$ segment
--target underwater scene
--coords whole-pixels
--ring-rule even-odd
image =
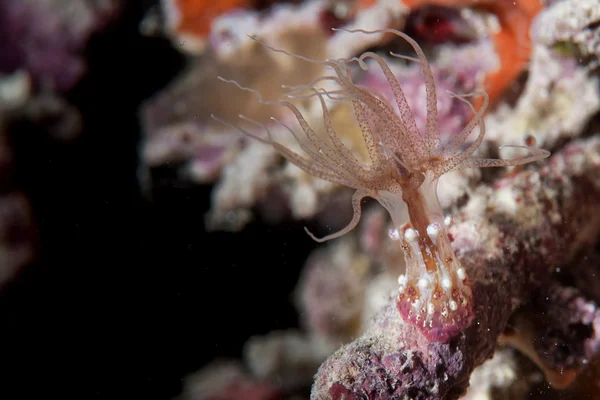
[[[600,21],[600,0],[1,0],[0,11],[0,337],[3,341],[0,399],[66,398],[87,399],[258,400],[413,400],[600,399]]]

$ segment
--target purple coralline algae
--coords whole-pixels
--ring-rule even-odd
[[[0,46],[3,50],[0,59],[0,73],[11,73],[21,69],[27,71],[35,84],[49,90],[62,92],[72,88],[85,71],[84,49],[92,34],[100,29],[115,16],[119,7],[115,0],[7,0],[0,3]]]

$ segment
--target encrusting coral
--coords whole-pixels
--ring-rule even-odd
[[[578,53],[586,58],[592,56],[596,58],[596,67],[600,57],[600,9],[596,0],[573,0],[556,2],[545,9],[535,21],[532,27],[532,35],[540,42],[548,46],[554,46],[562,53]]]
[[[454,218],[449,231],[453,239],[452,246],[470,278],[473,293],[474,323],[450,341],[443,343],[426,340],[415,328],[399,319],[393,297],[357,340],[341,348],[322,365],[316,377],[312,393],[312,399],[389,399],[396,398],[435,399],[457,399],[465,392],[473,368],[492,356],[500,335],[505,329],[513,311],[531,298],[531,293],[549,283],[556,267],[567,268],[579,250],[587,248],[594,243],[600,232],[600,207],[596,200],[600,194],[600,138],[595,138],[574,142],[552,157],[549,163],[538,171],[524,171],[504,178],[491,187],[481,187]],[[598,346],[588,345],[579,360],[598,358]],[[586,336],[590,339],[598,338],[597,326],[589,323],[594,320],[581,317],[588,324]],[[503,206],[508,198],[520,204],[518,210]]]
[[[391,39],[389,20],[375,19],[376,25],[367,24],[366,11],[401,1],[332,1],[307,2],[219,16],[210,42],[219,58],[242,60],[258,48],[265,55],[277,56],[293,75],[305,66],[333,74],[283,91],[269,91],[248,77],[219,70],[224,81],[240,83],[229,87],[252,111],[211,109],[229,127],[215,124],[235,139],[234,115],[243,112],[242,128],[259,141],[243,139],[213,175],[218,181],[213,207],[229,212],[278,214],[283,207],[293,219],[313,217],[320,210],[331,218],[320,226],[339,226],[340,208],[324,206],[334,193],[350,205],[351,187],[355,192],[353,222],[334,238],[349,230],[362,219],[361,228],[330,245],[317,250],[307,262],[296,293],[302,329],[277,332],[249,340],[246,349],[246,377],[258,384],[270,382],[284,399],[304,391],[310,383],[310,371],[338,346],[344,345],[321,366],[313,385],[312,399],[441,399],[474,398],[525,398],[534,391],[551,399],[584,390],[586,397],[596,389],[579,389],[600,355],[600,302],[598,258],[590,253],[599,238],[600,148],[596,122],[600,101],[597,72],[597,16],[591,0],[547,1],[542,11],[538,0],[502,2],[463,0],[407,0],[397,27],[426,43],[431,69],[419,57],[358,55],[367,48],[402,50],[408,47]],[[524,143],[544,147],[556,153],[548,162],[506,170],[461,169],[465,167],[514,165],[544,158],[546,151],[516,145]],[[341,28],[319,42],[306,38],[307,26],[323,30],[332,23]],[[325,3],[335,4],[335,18],[348,13],[348,19],[321,22]],[[486,114],[484,94],[461,95],[481,88],[500,101]],[[385,208],[372,204],[360,218],[360,196],[376,198]],[[269,83],[299,84],[269,70]],[[439,174],[449,159],[466,155],[451,171]],[[498,146],[507,160],[481,161],[473,156],[498,157]],[[393,92],[399,85],[407,104]],[[289,25],[303,28],[290,37]],[[431,128],[437,110],[438,134]],[[379,32],[357,35],[355,28]],[[437,95],[434,103],[426,94],[426,88]],[[498,47],[499,38],[513,45]],[[303,75],[301,83],[316,79]],[[259,102],[251,102],[251,96],[259,94]],[[467,301],[455,301],[454,292]],[[325,43],[322,53],[312,51]],[[298,42],[280,41],[293,36]]]
[[[301,97],[317,97],[320,101],[327,137],[321,137],[313,130],[297,107],[289,101],[267,101],[256,91],[231,81],[241,89],[255,93],[261,104],[286,106],[295,116],[303,132],[304,137],[274,118],[294,136],[306,154],[301,155],[275,141],[268,126],[257,122],[267,133],[266,138],[241,128],[248,135],[271,145],[286,159],[312,175],[356,190],[352,200],[354,215],[347,227],[338,232],[319,239],[310,233],[311,237],[320,242],[341,236],[353,229],[359,222],[361,214],[361,200],[367,196],[376,199],[388,210],[395,227],[391,233],[400,243],[406,258],[406,274],[399,277],[398,311],[406,322],[417,327],[430,341],[445,342],[472,324],[474,316],[471,284],[466,272],[452,250],[447,230],[448,220],[444,215],[437,196],[437,183],[440,176],[451,170],[470,167],[490,167],[520,165],[547,157],[549,152],[529,147],[526,155],[513,159],[490,159],[471,157],[482,142],[485,132],[482,116],[487,105],[487,93],[479,93],[485,99],[482,108],[477,112],[464,96],[454,95],[471,106],[475,116],[460,133],[445,142],[441,140],[438,121],[436,89],[433,74],[422,50],[414,40],[401,32],[389,29],[377,31],[354,30],[350,32],[366,34],[392,33],[406,40],[417,54],[417,59],[390,53],[396,57],[418,62],[422,69],[425,79],[427,117],[424,133],[418,129],[405,96],[396,78],[383,58],[371,51],[350,60],[335,60],[317,61],[264,45],[271,50],[331,68],[336,74],[321,77],[305,86],[298,86],[286,95],[287,99]],[[340,139],[331,122],[326,99],[350,102],[365,142],[370,160],[369,165],[359,161]],[[379,65],[393,93],[395,105],[391,105],[374,93],[354,84],[349,65],[353,61],[367,70],[366,59],[372,59]],[[317,86],[323,82],[336,84],[336,89],[326,90]],[[473,143],[466,142],[477,126],[479,130]],[[402,218],[405,205],[408,209],[410,224]],[[251,122],[246,116],[240,115],[243,120]]]

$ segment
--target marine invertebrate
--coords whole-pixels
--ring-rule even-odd
[[[599,236],[600,156],[600,137],[596,136],[573,142],[553,156],[543,167],[508,175],[490,187],[482,185],[472,194],[468,203],[455,215],[449,229],[454,239],[452,245],[471,280],[474,303],[475,323],[447,343],[427,341],[417,334],[415,327],[405,323],[398,317],[394,298],[390,298],[362,335],[353,342],[342,347],[321,366],[316,376],[311,395],[313,399],[386,399],[399,398],[456,400],[461,397],[469,384],[469,377],[475,367],[491,357],[497,347],[499,335],[505,331],[509,319],[520,306],[531,302],[533,293],[547,285],[558,265],[563,272],[580,266],[572,263],[580,252],[594,247]],[[599,336],[594,332],[591,342],[588,335],[567,336],[575,341],[583,339],[583,345],[553,348],[553,354],[581,357],[581,352]],[[543,320],[554,307],[561,308],[565,302],[554,303],[543,295],[539,300],[544,309],[537,312]],[[497,206],[507,201],[507,193],[511,200],[519,203],[518,211],[514,213]],[[600,353],[592,347],[587,347],[593,354],[583,353],[591,366]],[[553,310],[551,315],[563,315],[564,311]],[[560,327],[572,323],[563,318]]]
[[[479,93],[484,99],[482,108],[477,112],[468,100],[471,95],[454,95],[470,106],[475,115],[461,132],[446,142],[441,141],[438,121],[436,88],[432,72],[423,51],[415,41],[404,33],[391,29],[374,31],[354,30],[348,32],[370,34],[391,33],[407,41],[416,53],[417,58],[396,55],[419,63],[425,78],[427,118],[424,132],[418,129],[403,91],[385,60],[376,53],[368,52],[352,59],[318,61],[264,45],[271,50],[331,68],[335,74],[320,77],[307,85],[293,87],[282,101],[265,101],[259,92],[242,86],[235,81],[229,81],[243,90],[255,93],[262,104],[284,106],[292,112],[302,129],[304,137],[278,120],[273,119],[292,133],[306,154],[301,155],[275,141],[268,127],[258,122],[253,122],[267,132],[266,138],[240,127],[244,133],[272,146],[289,161],[311,174],[331,182],[356,189],[352,199],[354,215],[350,223],[342,230],[319,239],[309,232],[310,236],[321,242],[342,236],[357,225],[361,216],[361,199],[371,197],[379,201],[388,211],[395,227],[391,233],[400,243],[405,255],[407,267],[406,274],[399,278],[400,285],[396,306],[405,321],[415,326],[431,341],[444,342],[471,324],[474,317],[471,287],[467,274],[452,250],[446,227],[450,223],[444,215],[437,196],[437,179],[446,172],[459,168],[519,165],[547,157],[549,153],[543,150],[529,148],[526,155],[513,159],[488,159],[471,157],[483,140],[485,129],[482,117],[488,102],[488,95],[483,92]],[[329,100],[350,102],[367,147],[370,163],[364,164],[344,145],[331,122],[328,105]],[[355,84],[351,73],[350,64],[356,62],[365,70],[368,58],[374,60],[382,70],[393,93],[395,104],[390,104],[376,94]],[[301,112],[289,99],[316,97],[321,104],[326,135],[322,137],[310,126]],[[332,82],[336,87],[330,91],[316,85]],[[478,126],[479,130],[474,141],[467,143],[468,139]],[[410,221],[407,225],[402,216],[406,205]],[[242,119],[251,122],[247,117],[240,115]]]

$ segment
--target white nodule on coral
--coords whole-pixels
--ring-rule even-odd
[[[430,315],[434,313],[435,311],[435,307],[433,303],[428,303],[427,307],[427,311]]]
[[[452,311],[456,311],[458,307],[457,303],[453,300],[449,302],[449,307]]]
[[[390,239],[396,241],[400,239],[400,234],[398,230],[399,229],[390,229],[388,233]]]
[[[451,289],[452,287],[452,283],[450,279],[448,278],[443,278],[441,283],[443,288],[447,289]]]
[[[444,225],[447,227],[449,227],[451,225],[452,221],[452,217],[449,215],[445,217],[444,221]]]
[[[398,283],[401,287],[405,287],[407,282],[407,278],[406,275],[399,275],[398,278]]]
[[[417,284],[420,289],[425,289],[429,287],[430,287],[430,283],[429,279],[425,278],[420,278]]]
[[[464,268],[458,268],[456,272],[458,277],[460,280],[464,280],[466,277],[466,270],[465,272]]]
[[[418,239],[419,235],[418,231],[412,228],[407,228],[404,234],[404,239],[409,242],[414,242]]]
[[[412,304],[413,307],[418,310],[421,308],[421,301],[419,299],[415,299],[415,300]]]
[[[427,226],[427,232],[429,236],[432,241],[435,241],[440,232],[440,227],[438,223],[433,223]]]

